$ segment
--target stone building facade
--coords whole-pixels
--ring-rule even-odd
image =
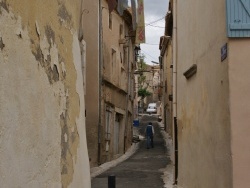
[[[89,46],[87,48],[87,76],[86,104],[87,134],[90,163],[91,167],[97,166],[103,163],[107,162],[120,156],[131,146],[132,142],[133,103],[133,79],[133,73],[134,55],[133,46],[134,36],[132,25],[132,16],[130,10],[125,10],[121,16],[115,9],[110,13],[107,0],[102,0],[95,2],[88,0],[86,3],[86,18],[84,21],[84,26],[89,26],[84,34],[84,39]]]
[[[172,102],[173,98],[173,63],[172,52],[173,48],[172,47],[173,43],[172,38],[173,16],[171,10],[171,6],[169,6],[169,10],[165,18],[165,30],[164,34],[165,35],[160,38],[159,50],[160,50],[160,55],[159,59],[161,68],[161,85],[162,91],[161,89],[162,94],[161,101],[162,104],[161,109],[161,113],[162,121],[164,125],[165,129],[170,135],[173,139],[173,128],[172,124],[173,120],[173,106]]]

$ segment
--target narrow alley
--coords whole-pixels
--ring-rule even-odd
[[[162,177],[163,173],[163,169],[169,164],[170,160],[167,156],[168,149],[165,146],[165,142],[161,134],[159,125],[157,121],[157,117],[153,116],[145,115],[141,118],[139,129],[140,135],[144,136],[145,129],[148,122],[151,121],[153,124],[155,132],[154,141],[154,148],[147,149],[146,144],[146,140],[144,139],[139,143],[139,148],[135,154],[131,157],[125,161],[113,168],[112,168],[96,177],[92,179],[92,188],[97,188],[108,187],[108,176],[112,175],[116,175],[116,188],[137,188],[143,185],[144,188],[163,188],[164,184]]]
[[[249,138],[250,126],[250,75],[248,71],[250,67],[250,0],[213,0],[207,1],[187,0],[55,0],[0,0],[0,188],[115,188],[109,186],[110,182],[117,188],[249,188],[250,160]]]

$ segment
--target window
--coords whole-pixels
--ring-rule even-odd
[[[113,48],[112,51],[112,73],[114,69],[115,71],[116,61],[116,52]]]
[[[129,61],[128,63],[128,52],[127,48],[123,48],[124,61],[123,62],[124,65],[128,65]]]
[[[113,147],[113,151],[114,155],[119,154],[119,149],[120,139],[119,140],[120,133],[120,124],[122,117],[122,115],[117,113],[116,112],[115,119],[114,132],[113,145],[114,143]]]
[[[123,63],[122,53],[120,51],[120,61],[122,65]]]
[[[123,24],[120,24],[120,38],[123,33]]]
[[[112,13],[109,13],[109,29],[113,30],[112,29]]]
[[[110,128],[111,120],[112,116],[112,112],[111,111],[106,109],[106,124],[105,133],[106,131],[105,135],[106,133],[105,138],[106,140],[110,140],[110,133],[111,135]]]

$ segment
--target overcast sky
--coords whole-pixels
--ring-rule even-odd
[[[169,0],[144,0],[144,6],[145,10],[144,11],[145,21],[146,43],[140,45],[141,49],[141,52],[145,57],[144,61],[148,64],[154,64],[150,61],[158,62],[160,53],[159,49],[159,45],[160,37],[164,35],[165,20],[165,16],[167,12],[168,8]],[[129,0],[129,4],[131,7],[131,1]]]
[[[160,60],[158,58],[160,54],[159,47],[159,43],[160,37],[164,35],[165,18],[166,12],[167,14],[169,0],[144,0],[144,4],[145,10],[144,9],[145,22],[146,28],[145,26],[146,36],[146,42],[147,43],[139,45],[141,46],[141,53],[145,55],[145,62],[148,64],[152,64],[151,61],[159,62],[158,61]],[[158,20],[161,19],[160,21],[153,23],[154,21]],[[153,24],[149,25],[146,25],[150,23],[151,23]]]

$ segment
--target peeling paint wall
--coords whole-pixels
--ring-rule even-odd
[[[200,187],[205,188],[217,187],[220,188],[231,188],[232,186],[231,144],[230,116],[229,109],[229,90],[228,67],[228,58],[221,62],[221,47],[228,42],[226,31],[225,2],[213,0],[209,1],[198,1],[192,0],[188,1],[177,2],[177,41],[177,114],[178,136],[178,174],[178,183],[181,187],[190,188]],[[183,73],[189,69],[193,64],[197,64],[197,72],[191,78],[186,79]]]
[[[85,108],[83,88],[83,77],[81,69],[81,57],[78,36],[81,11],[81,0],[75,0],[74,3],[61,0],[51,2],[50,0],[40,1],[25,0],[21,2],[2,0],[0,4],[0,24],[6,26],[0,28],[0,113],[0,181],[2,187],[90,187],[90,181],[88,155],[86,143],[85,122],[84,112]]]

